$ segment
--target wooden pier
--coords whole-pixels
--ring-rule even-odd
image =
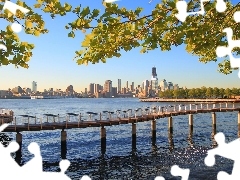
[[[16,132],[16,140],[20,146],[20,150],[21,152],[22,140],[22,134],[19,132],[26,131],[33,131],[54,130],[61,129],[61,145],[63,154],[62,157],[66,157],[66,149],[67,133],[65,129],[81,128],[96,127],[100,127],[100,132],[101,150],[103,154],[106,152],[106,143],[107,135],[106,131],[105,126],[109,126],[125,124],[132,124],[132,148],[136,150],[136,142],[137,134],[136,127],[137,123],[148,121],[151,121],[151,127],[150,125],[152,140],[152,144],[156,144],[156,138],[157,140],[156,131],[157,133],[156,121],[162,118],[168,117],[168,129],[169,137],[172,137],[174,131],[173,122],[175,116],[184,115],[188,115],[189,135],[193,134],[194,123],[193,118],[194,114],[203,113],[211,113],[212,119],[212,135],[216,134],[217,123],[216,112],[231,112],[238,111],[238,125],[238,132],[240,132],[240,107],[234,107],[236,106],[233,102],[232,104],[226,103],[221,103],[217,104],[187,104],[183,105],[167,106],[163,107],[159,106],[143,108],[139,108],[134,110],[130,109],[122,111],[117,109],[116,113],[109,111],[104,111],[101,113],[87,112],[89,118],[84,120],[82,114],[68,113],[67,114],[65,121],[61,121],[59,115],[47,114],[43,115],[47,117],[44,121],[42,117],[40,119],[35,116],[22,115],[22,119],[23,118],[27,119],[27,123],[22,124],[18,124],[16,116],[10,124],[3,132]],[[70,116],[75,117],[75,121],[71,120]],[[99,119],[92,120],[93,115]],[[107,115],[103,116],[104,112]]]

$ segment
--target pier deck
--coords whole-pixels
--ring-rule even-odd
[[[147,114],[133,116],[125,118],[117,117],[119,118],[114,118],[106,120],[94,120],[82,121],[80,120],[77,122],[68,121],[64,122],[54,122],[32,123],[26,123],[21,125],[17,125],[15,121],[12,122],[3,132],[11,132],[32,131],[50,130],[63,129],[81,128],[94,127],[99,127],[117,125],[124,124],[141,122],[153,120],[168,117],[183,115],[192,114],[204,113],[219,112],[227,112],[240,111],[240,110],[239,106],[238,108],[214,108],[208,109],[186,110],[175,111],[165,112],[154,112]]]

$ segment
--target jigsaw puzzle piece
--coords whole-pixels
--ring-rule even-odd
[[[154,180],[165,180],[165,178],[161,176],[157,176]]]
[[[178,12],[179,13],[174,16],[180,21],[184,22],[186,19],[186,18],[188,15],[199,14],[203,15],[205,11],[204,12],[204,7],[203,2],[207,2],[210,0],[201,0],[201,10],[198,12],[187,12],[187,3],[184,1],[179,1],[176,3],[176,7],[178,11]],[[219,0],[221,6],[219,7],[222,7],[222,3],[220,2],[223,0]]]
[[[226,28],[222,31],[226,33],[227,38],[228,42],[228,46],[226,47],[222,46],[218,46],[216,50],[216,53],[218,57],[223,57],[227,55],[229,56],[230,60],[231,69],[232,68],[240,68],[240,58],[235,58],[232,53],[233,48],[238,47],[240,47],[240,40],[234,40],[232,39],[233,33],[232,29],[230,28]],[[240,79],[240,72],[239,70],[238,76]]]
[[[238,11],[234,13],[234,19],[238,24],[240,21],[240,11]]]
[[[171,170],[171,174],[174,176],[181,176],[182,178],[182,180],[188,180],[190,171],[189,169],[183,169],[178,166],[179,165],[176,165],[172,166]]]
[[[226,6],[226,2],[225,4],[224,0],[217,0],[216,9],[218,12],[224,12],[225,11],[227,7]]]
[[[89,176],[85,175],[83,176],[82,176],[81,180],[91,180],[91,178]]]
[[[188,16],[187,9],[187,3],[184,1],[179,1],[176,3],[176,7],[178,11],[178,15],[177,13],[175,16],[178,20],[183,22],[185,21],[187,16]]]

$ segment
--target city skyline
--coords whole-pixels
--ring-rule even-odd
[[[49,88],[60,89],[66,88],[69,84],[73,85],[76,91],[83,91],[92,82],[100,84],[104,84],[105,80],[112,79],[114,88],[118,86],[118,79],[121,79],[122,85],[125,85],[126,81],[135,83],[135,86],[142,83],[145,80],[151,78],[151,73],[150,69],[154,66],[158,68],[158,80],[166,79],[172,82],[177,82],[180,86],[189,88],[206,86],[207,87],[221,87],[225,88],[240,87],[240,80],[237,75],[238,71],[228,75],[221,74],[217,72],[217,65],[221,60],[205,64],[198,62],[198,57],[192,55],[187,53],[184,46],[173,47],[171,51],[161,52],[159,48],[148,53],[144,54],[140,54],[140,48],[127,52],[122,51],[122,56],[119,58],[108,59],[106,63],[84,65],[78,66],[73,60],[75,50],[81,50],[80,43],[84,38],[84,33],[77,33],[75,40],[67,37],[68,31],[64,29],[65,25],[73,19],[77,18],[71,15],[68,17],[58,17],[53,20],[47,15],[43,13],[43,17],[46,21],[46,27],[50,30],[49,34],[43,35],[39,37],[34,37],[21,32],[18,34],[21,40],[36,44],[33,53],[33,58],[29,61],[30,68],[26,69],[22,68],[16,69],[13,65],[1,66],[0,75],[1,84],[0,89],[6,89],[18,86],[25,87],[31,87],[32,80],[38,82],[38,90],[42,91]],[[158,2],[153,1],[150,5],[147,1],[141,1],[136,3],[132,3],[125,1],[120,1],[116,3],[120,6],[125,6],[130,9],[134,9],[139,6],[145,7],[144,14],[148,14],[151,10]],[[100,1],[94,2],[80,0],[81,6],[89,6],[92,8],[104,9]],[[0,29],[4,29],[8,25],[6,21],[1,21],[1,25]],[[74,1],[73,4],[77,6],[80,3]],[[32,1],[27,0],[26,3],[32,4]]]

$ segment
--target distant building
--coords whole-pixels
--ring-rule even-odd
[[[156,67],[153,67],[152,70],[152,75],[150,85],[151,83],[151,90],[156,91],[158,90],[158,80],[157,76]]]
[[[168,82],[168,88],[169,90],[173,90],[174,88],[173,83],[172,82]]]
[[[134,82],[132,82],[132,86],[131,91],[134,92]]]
[[[117,89],[118,93],[121,93],[121,79],[118,79],[118,91]]]
[[[144,84],[144,89],[143,87],[144,91],[145,96],[149,95],[148,94],[149,85],[150,85],[148,80],[146,80],[142,83]]]
[[[112,81],[110,80],[106,80],[104,86],[104,91],[106,92],[106,96],[104,97],[112,97]]]
[[[174,90],[178,90],[179,88],[178,84],[175,84],[174,86]]]
[[[161,91],[164,91],[168,89],[168,84],[164,78],[161,82],[160,80],[160,85]]]
[[[112,87],[112,95],[113,97],[117,97],[117,87]]]
[[[94,93],[96,93],[100,91],[100,85],[99,84],[95,84],[94,87]]]
[[[90,94],[94,94],[94,83],[90,83],[89,88],[89,92]]]
[[[33,81],[32,84],[32,92],[36,93],[37,91],[37,82]]]
[[[128,80],[126,83],[126,89],[128,92]]]

